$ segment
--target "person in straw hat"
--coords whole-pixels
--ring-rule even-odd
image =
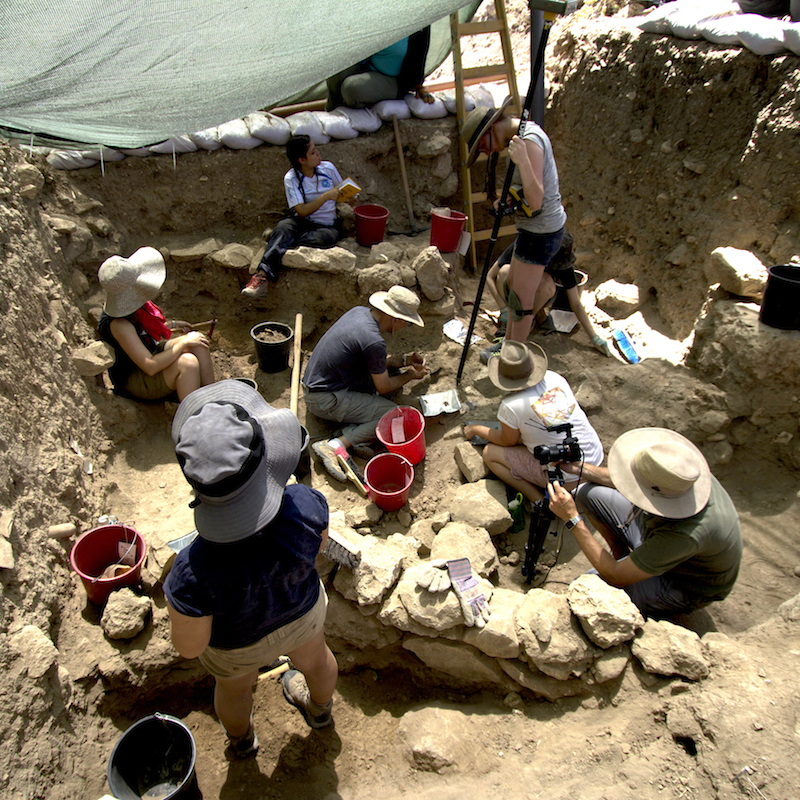
[[[563,443],[565,435],[548,429],[566,423],[572,424],[572,435],[578,438],[585,464],[601,465],[604,458],[603,447],[596,432],[578,403],[567,381],[558,373],[548,370],[547,357],[542,347],[505,340],[499,354],[489,360],[489,378],[496,387],[510,395],[501,402],[497,415],[502,427],[497,429],[475,424],[465,426],[464,433],[469,440],[476,435],[489,441],[483,451],[483,459],[490,471],[533,502],[543,498],[543,490],[547,485],[547,469],[532,453],[538,445],[555,446]],[[578,477],[569,475],[567,480],[577,486]]]
[[[302,440],[301,426],[291,410],[271,408],[255,390],[238,380],[224,380],[193,392],[178,408],[171,428],[177,459],[195,493],[194,512],[198,537],[178,554],[164,585],[174,647],[183,658],[197,658],[215,678],[214,708],[227,734],[233,756],[252,757],[259,746],[253,723],[253,693],[260,668],[286,654],[293,666],[282,678],[286,702],[299,710],[310,728],[329,726],[338,667],[324,637],[327,598],[315,566],[316,556],[327,540],[329,511],[322,494],[302,484],[286,485],[299,460]]]
[[[158,295],[166,277],[164,258],[159,251],[151,247],[142,247],[129,257],[113,256],[104,261],[97,274],[106,294],[104,309],[98,324],[98,333],[101,339],[111,345],[115,352],[115,363],[108,371],[116,393],[142,400],[160,400],[176,392],[180,401],[197,388],[214,382],[214,370],[207,337],[182,320],[166,320],[162,311],[153,301]],[[174,331],[182,334],[173,338]]]
[[[549,484],[550,510],[570,527],[582,550],[602,579],[624,589],[644,615],[657,618],[688,612],[725,598],[731,592],[738,574],[743,545],[738,515],[730,496],[712,474],[700,450],[683,435],[665,428],[641,428],[627,431],[614,442],[608,457],[608,467],[586,466],[584,476],[589,482],[578,488],[575,500],[563,486]],[[610,547],[610,553],[592,536],[581,514],[585,515]],[[562,464],[562,470],[576,473],[576,464]]]
[[[530,332],[535,314],[551,299],[555,292],[554,278],[565,288],[572,309],[585,329],[595,347],[606,355],[611,355],[608,343],[595,332],[582,306],[577,286],[578,281],[571,263],[559,263],[557,272],[550,264],[562,245],[567,217],[561,200],[558,173],[551,143],[546,133],[537,123],[528,120],[522,137],[517,135],[520,119],[509,112],[513,99],[509,96],[499,108],[494,109],[478,106],[467,114],[460,133],[468,147],[467,166],[471,166],[481,152],[490,158],[487,180],[487,193],[490,199],[495,199],[495,166],[498,154],[506,148],[515,167],[512,188],[524,197],[524,204],[520,205],[515,220],[518,233],[511,252],[507,277],[504,283],[504,305],[508,305],[507,339],[524,342]],[[500,348],[498,344],[481,354],[483,363]],[[496,266],[498,271],[504,262],[502,255]],[[553,274],[544,279],[547,271]]]
[[[423,327],[423,321],[418,312],[420,301],[415,292],[396,284],[388,290],[375,292],[369,298],[370,308],[363,306],[353,307],[337,320],[318,342],[307,365],[302,382],[307,409],[319,418],[340,423],[345,426],[341,434],[331,440],[312,443],[312,448],[321,460],[324,467],[336,480],[347,481],[347,475],[340,462],[353,465],[347,450],[352,446],[357,456],[369,457],[372,453],[368,445],[375,440],[377,423],[386,412],[396,407],[396,403],[384,396],[394,392],[409,382],[423,378],[427,373],[423,356],[416,352],[405,355],[388,356],[385,336],[393,334],[410,324]]]

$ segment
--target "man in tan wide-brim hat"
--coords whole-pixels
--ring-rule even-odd
[[[355,466],[347,450],[352,447],[356,455],[368,458],[371,454],[370,444],[375,441],[377,425],[383,415],[397,406],[387,395],[391,394],[412,380],[420,379],[427,374],[424,359],[417,351],[406,355],[388,355],[385,338],[410,324],[423,328],[424,323],[418,311],[420,301],[414,291],[396,284],[387,291],[377,291],[369,297],[370,307],[356,306],[340,317],[318,342],[307,365],[302,382],[307,409],[317,417],[343,424],[343,432],[333,439],[313,443],[312,448],[329,474],[340,481],[346,481]]]
[[[583,477],[588,481],[576,493],[577,504],[563,486],[549,484],[550,508],[570,528],[584,553],[601,577],[611,584],[623,588],[645,616],[660,618],[701,608],[728,596],[737,578],[742,552],[742,539],[738,515],[730,497],[711,472],[699,448],[678,432],[662,428],[639,428],[620,435],[609,452],[607,468],[583,464]],[[610,553],[593,537],[578,508],[609,544]],[[561,464],[563,471],[572,472],[581,465]]]

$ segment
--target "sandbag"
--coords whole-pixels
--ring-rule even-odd
[[[359,132],[351,126],[347,117],[337,112],[328,112],[320,111],[315,113],[322,124],[324,133],[332,138],[342,140],[355,138],[359,136]]]
[[[495,104],[493,94],[482,84],[470,87],[471,88],[465,90],[465,96],[471,98],[476,107],[483,107],[491,109],[495,109]]]
[[[697,26],[698,30],[705,40],[716,44],[740,46],[739,33],[742,26],[741,21],[743,15],[735,15],[716,18],[712,18],[701,20]]]
[[[81,151],[73,150],[52,150],[46,157],[47,162],[55,169],[67,169],[67,170],[91,167],[96,165],[98,161],[84,156]]]
[[[149,148],[151,152],[158,154],[166,154],[181,153],[196,152],[198,148],[188,135],[181,135],[172,137],[161,143],[154,145]]]
[[[251,135],[273,145],[281,146],[287,143],[292,134],[288,122],[283,118],[268,112],[260,111],[247,115],[244,119]]]
[[[218,126],[219,141],[228,148],[235,149],[251,149],[263,145],[263,140],[257,137],[251,135],[250,131],[243,119],[235,119]]]
[[[412,114],[416,117],[423,119],[437,119],[447,116],[448,113],[443,101],[439,98],[435,99],[433,103],[427,103],[421,99],[410,94],[405,97],[405,101],[411,110]]]
[[[120,148],[120,152],[124,153],[126,156],[147,157],[151,156],[156,155],[149,147],[142,147],[140,148]]]
[[[190,138],[197,146],[200,149],[208,151],[215,151],[223,146],[219,139],[219,134],[218,127],[214,127],[202,130],[195,133],[189,134]]]
[[[335,110],[346,117],[353,128],[358,131],[364,133],[371,133],[380,129],[384,122],[372,108],[354,109],[345,106],[341,106]]]
[[[286,118],[286,120],[290,127],[291,135],[306,135],[310,137],[315,144],[325,144],[330,141],[330,137],[324,133],[320,119],[314,112],[306,111],[293,114]]]
[[[403,99],[391,99],[380,101],[371,107],[382,121],[391,121],[393,116],[398,119],[409,119],[412,115],[411,110]]]
[[[800,55],[800,23],[789,23],[784,26],[784,44],[786,48],[796,55]]]
[[[437,93],[437,96],[440,97],[448,113],[454,115],[457,113],[456,94],[455,90],[450,90],[445,92]],[[464,99],[465,103],[465,112],[468,113],[475,108],[475,99],[465,91]]]
[[[81,152],[84,157],[104,162],[112,162],[124,160],[126,158],[126,154],[118,150],[111,148],[102,147],[100,148],[83,150]]]
[[[784,23],[778,19],[772,19],[756,14],[744,14],[740,19],[746,21],[739,33],[739,41],[751,51],[759,55],[773,55],[785,50],[784,39]]]

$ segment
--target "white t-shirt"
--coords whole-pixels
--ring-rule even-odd
[[[596,432],[578,403],[567,381],[558,373],[547,370],[544,379],[534,386],[512,395],[502,401],[497,416],[500,422],[520,432],[522,444],[532,453],[535,447],[541,445],[553,446],[563,443],[566,434],[548,431],[548,427],[569,423],[573,426],[571,434],[577,438],[586,462],[598,466],[602,464],[604,457],[603,447]]]
[[[302,176],[302,189],[297,170],[293,168],[284,175],[284,187],[289,208],[315,200],[321,195],[342,182],[342,178],[333,164],[328,161],[322,161],[316,169],[313,177]],[[335,223],[336,203],[332,199],[324,202],[321,207],[305,218],[321,225],[331,226]]]

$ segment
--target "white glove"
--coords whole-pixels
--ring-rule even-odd
[[[489,605],[474,575],[468,558],[447,561],[447,568],[453,588],[460,602],[466,625],[483,629],[490,616],[490,610]]]
[[[422,588],[430,592],[435,593],[443,592],[447,590],[451,587],[451,580],[447,570],[445,568],[447,563],[445,559],[437,559],[432,561],[419,571],[417,578],[417,585]]]

